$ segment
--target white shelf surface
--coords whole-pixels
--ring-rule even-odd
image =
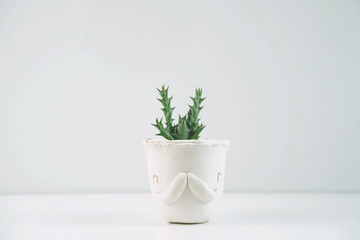
[[[0,195],[0,240],[7,240],[60,240],[127,239],[224,239],[255,240],[259,239],[294,240],[298,239],[355,240],[360,239],[360,194],[257,194],[225,194],[222,201],[222,206],[215,217],[207,223],[190,225],[170,224],[164,222],[158,213],[150,194],[102,194],[86,195],[82,194],[52,195]]]

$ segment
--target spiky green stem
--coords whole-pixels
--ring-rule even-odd
[[[178,124],[174,126],[173,123],[172,115],[174,108],[171,107],[171,103],[172,97],[168,97],[168,87],[166,88],[162,85],[161,89],[157,89],[161,97],[159,100],[162,104],[163,107],[162,110],[164,114],[166,127],[164,127],[162,121],[162,117],[160,120],[156,119],[156,124],[151,124],[154,126],[161,132],[156,135],[162,136],[169,140],[177,140],[198,139],[201,132],[206,126],[201,123],[199,126],[199,114],[202,108],[201,104],[206,98],[201,98],[202,92],[201,88],[195,90],[195,97],[191,97],[193,105],[189,105],[189,109],[188,114],[182,117],[179,114]]]
[[[163,107],[161,110],[162,110],[165,117],[166,130],[167,129],[170,133],[172,130],[172,123],[174,119],[172,117],[172,113],[175,108],[173,108],[171,107],[171,103],[172,97],[169,98],[168,95],[168,86],[166,89],[164,85],[162,85],[161,89],[157,89],[161,97],[160,99],[156,99],[161,102]]]
[[[202,89],[200,88],[195,90],[195,97],[191,97],[193,104],[192,106],[189,105],[188,117],[188,121],[190,125],[191,130],[192,128],[190,139],[198,139],[199,137],[200,132],[206,127],[202,123],[199,127],[199,114],[202,109],[201,103],[205,100],[205,98],[201,98],[202,94]]]
[[[167,139],[170,140],[174,140],[174,139],[171,135],[164,127],[162,122],[162,118],[161,117],[160,122],[157,118],[156,120],[156,124],[151,124],[155,127],[161,132],[155,135],[162,136]]]

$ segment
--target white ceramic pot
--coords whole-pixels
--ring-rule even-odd
[[[146,139],[143,144],[147,155],[148,163],[149,182],[153,198],[155,199],[165,220],[169,222],[180,223],[200,223],[208,221],[223,193],[223,181],[225,173],[225,165],[226,155],[230,145],[228,141],[214,140],[180,140]]]

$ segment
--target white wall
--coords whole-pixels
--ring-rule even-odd
[[[229,139],[232,144],[228,157],[226,183],[226,191],[360,191],[360,116],[359,112],[360,68],[360,3],[352,0],[322,1],[164,1],[122,1],[116,0],[90,1],[0,0],[0,193],[42,193],[148,191],[145,154],[141,146],[142,139],[153,136],[157,131],[150,124],[161,113],[155,88],[164,83],[170,86],[177,112],[184,114],[195,87],[202,86],[207,97],[201,118],[208,125],[201,137],[208,138]]]

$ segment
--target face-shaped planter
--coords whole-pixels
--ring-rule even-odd
[[[176,140],[172,141],[157,139],[145,139],[144,145],[148,161],[148,169],[150,186],[153,197],[159,205],[162,215],[166,221],[170,222],[185,223],[199,223],[208,221],[213,211],[222,195],[223,189],[223,182],[225,171],[225,160],[229,145],[229,141],[207,140]]]

